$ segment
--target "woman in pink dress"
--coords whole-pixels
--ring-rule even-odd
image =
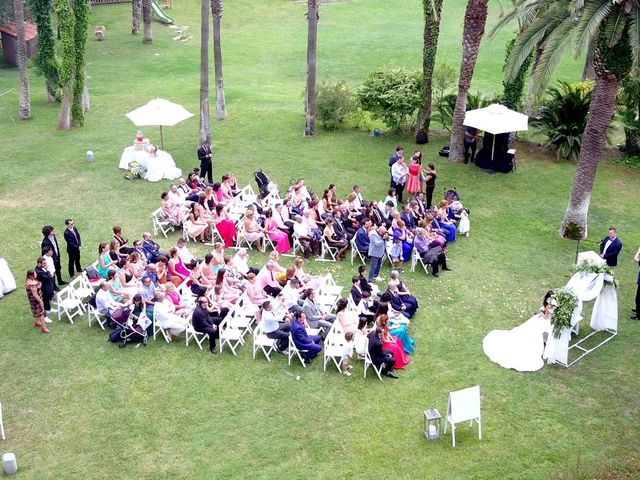
[[[278,229],[276,222],[272,219],[272,212],[269,208],[265,213],[266,220],[265,221],[264,230],[265,232],[271,240],[276,242],[276,249],[279,253],[284,254],[289,252],[291,248],[287,234],[282,231]]]
[[[410,360],[404,349],[401,340],[389,334],[388,320],[388,316],[383,314],[378,316],[376,322],[379,327],[383,329],[383,341],[382,339],[383,348],[392,352],[396,361],[394,368],[401,369],[410,363]]]
[[[161,209],[163,213],[173,226],[181,226],[183,218],[182,212],[178,204],[175,203],[169,196],[167,192],[163,192],[161,195]]]
[[[229,218],[227,214],[226,209],[223,205],[220,204],[216,206],[214,217],[212,221],[224,242],[224,247],[227,248],[235,246],[237,234],[237,230],[234,223]]]
[[[170,250],[170,258],[168,264],[168,272],[171,276],[171,281],[174,285],[178,286],[185,280],[189,277],[190,271],[183,265],[182,261],[179,256],[176,248],[175,247]]]
[[[411,157],[409,165],[409,176],[406,183],[405,187],[405,191],[412,195],[414,195],[421,191],[421,186],[420,175],[422,170],[420,160],[420,158],[415,155]]]
[[[195,202],[191,204],[189,216],[183,227],[184,229],[185,227],[190,238],[197,239],[199,238],[202,243],[205,242],[207,233],[209,226],[206,220],[201,215],[201,205]]]

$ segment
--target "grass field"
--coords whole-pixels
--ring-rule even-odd
[[[88,54],[92,105],[85,127],[62,133],[55,131],[57,108],[44,103],[42,80],[30,69],[33,121],[17,121],[17,91],[0,96],[0,125],[3,174],[0,178],[0,253],[10,264],[20,287],[0,301],[0,392],[7,440],[0,443],[0,452],[15,451],[21,469],[18,478],[42,479],[225,478],[391,478],[496,479],[599,478],[604,471],[623,472],[640,442],[637,357],[640,324],[626,320],[634,298],[637,269],[631,259],[640,241],[639,173],[604,161],[599,169],[590,210],[590,243],[600,239],[610,224],[617,225],[624,245],[618,269],[620,311],[619,336],[569,370],[554,366],[527,375],[505,370],[490,362],[482,353],[482,339],[492,328],[511,328],[534,314],[546,289],[564,285],[572,272],[575,244],[559,239],[558,230],[571,188],[574,164],[558,162],[525,145],[519,146],[517,172],[509,175],[488,175],[472,166],[451,165],[435,154],[448,139],[436,136],[424,150],[426,158],[437,163],[439,188],[456,186],[472,216],[472,235],[453,244],[449,256],[453,271],[436,280],[421,273],[403,275],[406,283],[419,298],[422,307],[411,329],[417,343],[411,364],[396,382],[363,377],[360,363],[350,380],[318,366],[288,368],[282,358],[252,361],[249,346],[242,347],[237,359],[227,353],[215,357],[177,343],[152,342],[146,349],[120,349],[106,342],[106,334],[83,324],[54,324],[52,336],[35,333],[22,286],[24,273],[38,257],[42,226],[51,222],[62,232],[64,218],[73,216],[83,237],[83,263],[95,261],[97,244],[110,238],[111,227],[119,223],[132,239],[151,228],[149,216],[169,183],[128,182],[117,169],[120,152],[132,141],[137,129],[123,115],[157,95],[182,104],[192,112],[198,112],[199,44],[198,2],[176,3],[171,15],[195,38],[184,43],[171,40],[176,31],[154,22],[154,44],[144,45],[129,34],[130,5],[94,6],[90,24],[106,24],[107,36],[102,43],[90,37]],[[398,142],[414,149],[411,139],[358,131],[321,132],[313,139],[302,138],[306,27],[303,4],[282,0],[225,2],[223,51],[229,120],[213,124],[216,176],[233,169],[242,184],[253,182],[252,172],[262,167],[273,180],[285,186],[290,177],[303,176],[315,191],[334,181],[343,197],[357,181],[368,198],[382,198],[388,181],[387,158]],[[370,70],[386,65],[421,67],[421,2],[414,0],[353,0],[322,5],[319,33],[318,79],[358,85]],[[444,413],[448,392],[476,384],[482,388],[483,440],[462,426],[453,450],[448,436],[430,444],[422,437],[422,411],[433,403]],[[505,32],[482,45],[473,90],[500,92]],[[185,172],[196,165],[198,116],[165,130],[165,147]],[[458,68],[464,1],[445,2],[439,58]],[[332,272],[343,286],[349,284],[351,266],[311,263],[309,272]],[[0,94],[17,86],[17,71],[6,66],[0,70]],[[557,76],[573,80],[582,72],[581,63],[567,60]],[[499,5],[491,1],[490,22],[495,23]],[[158,131],[146,127],[144,133],[157,143]],[[85,151],[94,150],[96,162],[87,164]],[[179,236],[174,233],[162,246],[169,247]]]

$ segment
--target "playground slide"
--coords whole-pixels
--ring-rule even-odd
[[[153,11],[156,16],[160,22],[167,24],[172,24],[174,23],[174,19],[166,14],[160,6],[155,0],[151,0]]]

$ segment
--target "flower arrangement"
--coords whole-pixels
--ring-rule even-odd
[[[557,304],[557,306],[553,312],[551,319],[551,322],[553,326],[553,334],[555,338],[559,338],[563,329],[571,327],[571,319],[578,302],[577,298],[574,293],[570,290],[562,288],[555,291],[554,299]]]
[[[614,271],[610,266],[606,265],[597,264],[592,262],[584,261],[576,266],[576,272],[586,273],[605,274],[604,279],[605,283],[613,284],[617,289],[618,283],[614,276]]]
[[[137,161],[133,161],[128,164],[128,169],[124,173],[124,178],[130,180],[138,178],[142,178],[143,174],[146,173],[146,169]]]

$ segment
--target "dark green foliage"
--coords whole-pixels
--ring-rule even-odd
[[[640,150],[639,140],[640,124],[640,81],[627,75],[622,81],[622,87],[619,92],[617,109],[618,117],[623,126],[625,135],[624,151],[626,156],[636,156],[636,161]]]
[[[578,159],[590,104],[593,85],[591,81],[572,83],[559,81],[559,86],[548,89],[548,98],[531,119],[531,125],[540,132],[547,136],[547,145],[556,145],[558,159]]]
[[[532,51],[521,66],[515,78],[509,81],[503,80],[503,89],[502,104],[513,110],[520,111],[522,106],[522,98],[525,79],[534,56],[534,52]],[[505,69],[506,67],[507,61],[513,49],[516,39],[514,38],[507,43],[505,61]]]
[[[75,55],[75,79],[73,89],[73,100],[71,110],[73,124],[81,127],[84,123],[84,113],[82,101],[85,77],[85,57],[87,37],[89,6],[89,0],[74,0],[73,7],[73,11],[75,19],[74,35]]]
[[[58,89],[59,81],[59,77],[58,70],[59,66],[55,56],[55,43],[51,21],[51,14],[52,0],[30,0],[29,5],[32,15],[38,31],[37,43],[38,47],[38,56],[37,58],[39,67],[46,80],[46,87],[49,93],[53,97],[59,97]]]
[[[453,113],[457,97],[457,94],[453,93],[444,96],[436,114],[438,120],[447,131],[451,131]],[[467,97],[467,111],[486,107],[493,103],[500,103],[500,97],[482,97],[478,91],[476,94],[469,93]]]
[[[59,67],[59,81],[62,88],[68,85],[73,79],[75,63],[75,52],[74,29],[75,19],[68,0],[55,0],[54,5],[54,9],[58,19],[58,25],[61,38],[61,45],[62,61]]]
[[[339,82],[334,85],[324,83],[317,88],[316,101],[316,111],[317,119],[326,130],[335,130],[353,113],[356,107],[353,95],[344,82]]]
[[[398,68],[387,70],[380,70],[370,73],[358,92],[358,98],[363,109],[371,112],[373,116],[382,120],[391,130],[396,132],[405,129],[415,121],[415,114],[422,104],[422,79],[420,73]]]

